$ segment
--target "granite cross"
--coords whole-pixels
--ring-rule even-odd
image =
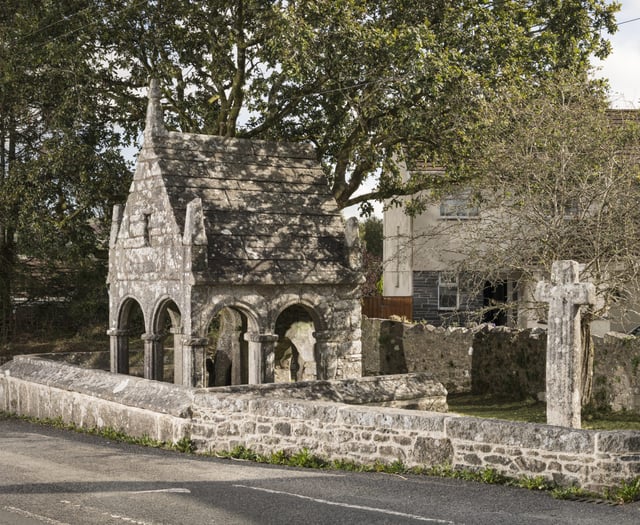
[[[578,282],[579,266],[575,261],[564,260],[553,262],[551,274],[551,283],[543,282],[538,283],[535,296],[537,301],[549,303],[546,364],[546,384],[547,424],[576,428],[581,427],[581,377],[582,361],[580,319],[580,305],[595,304],[595,286],[591,283],[582,283]]]

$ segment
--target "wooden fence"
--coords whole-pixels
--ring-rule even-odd
[[[375,318],[386,319],[393,315],[412,321],[412,297],[392,297],[370,296],[362,298],[362,314],[370,318]]]

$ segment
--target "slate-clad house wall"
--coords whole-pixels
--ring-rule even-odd
[[[344,223],[312,147],[306,145],[244,140],[165,131],[158,85],[152,82],[144,140],[126,206],[115,206],[111,233],[109,270],[111,371],[128,374],[132,311],[139,306],[144,316],[145,378],[162,379],[164,342],[170,332],[174,336],[174,382],[194,386],[207,386],[208,376],[205,355],[209,325],[220,314],[234,325],[233,346],[228,351],[230,384],[273,382],[273,353],[277,342],[276,323],[285,310],[289,319],[294,312],[314,325],[315,363],[306,363],[319,379],[356,377],[361,375],[359,286],[361,282],[357,222]]]

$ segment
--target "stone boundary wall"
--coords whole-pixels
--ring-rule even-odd
[[[369,376],[406,373],[429,372],[437,380],[443,383],[448,392],[468,392],[471,388],[472,352],[474,332],[464,328],[446,328],[423,324],[412,324],[389,320],[362,318],[362,329],[363,374]]]
[[[377,319],[363,319],[363,369],[367,375],[407,372],[430,372],[435,380],[442,382],[449,393],[504,394],[515,398],[540,397],[545,392],[546,332],[541,328],[521,330],[484,324],[472,328],[454,327],[447,328]],[[593,403],[596,408],[640,412],[640,338],[611,332],[602,337],[593,337],[594,351]]]
[[[602,338],[594,338],[594,355],[593,402],[596,407],[602,409],[610,409],[615,411],[628,410],[640,413],[640,338],[612,332],[607,334]]]
[[[188,435],[200,451],[225,451],[241,445],[266,455],[281,450],[293,452],[306,447],[313,453],[329,459],[343,459],[361,463],[402,461],[407,466],[450,464],[454,468],[491,468],[513,477],[541,475],[562,485],[574,484],[597,491],[640,476],[640,432],[609,432],[568,429],[543,425],[479,419],[440,413],[367,406],[356,406],[326,401],[262,397],[249,386],[245,392],[217,392],[213,389],[193,389],[30,358],[17,358],[0,368],[0,410],[40,418],[56,418],[85,427],[110,427],[134,436],[146,436],[163,441],[177,441]]]

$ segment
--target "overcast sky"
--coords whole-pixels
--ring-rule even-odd
[[[613,107],[640,109],[640,0],[622,0],[622,9],[617,13],[618,31],[609,38],[612,44],[613,52],[604,62],[594,61],[594,66],[600,68],[595,75],[609,79],[611,88],[611,102]]]

